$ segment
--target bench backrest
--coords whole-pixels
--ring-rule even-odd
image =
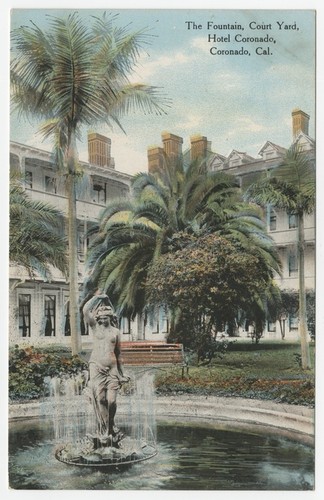
[[[147,365],[174,364],[184,364],[183,344],[170,344],[162,342],[121,342],[121,358],[124,365],[140,366]]]

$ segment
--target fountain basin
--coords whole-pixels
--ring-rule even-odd
[[[157,432],[153,452],[146,457],[151,460],[126,460],[122,463],[82,463],[62,460],[57,451],[57,443],[53,426],[53,402],[47,401],[18,405],[10,405],[10,486],[15,489],[153,489],[276,490],[305,490],[314,488],[314,410],[306,407],[276,403],[271,401],[247,400],[240,398],[229,398],[178,395],[167,397],[155,397],[154,406],[141,406],[141,399],[131,401],[132,405],[139,410],[142,418],[151,411],[151,420],[157,422]],[[92,408],[85,404],[83,396],[68,397],[67,405],[63,404],[55,407],[55,417],[58,421],[71,417],[74,426],[83,424]],[[120,395],[118,403],[118,421],[129,422],[129,397]]]
[[[47,418],[37,419],[18,419],[10,424],[9,467],[10,486],[14,489],[93,490],[239,490],[311,490],[314,486],[314,452],[313,448],[287,438],[240,429],[232,430],[211,420],[207,422],[185,421],[181,418],[157,418],[157,455],[150,460],[124,468],[117,465],[108,469],[82,466],[71,467],[57,460],[53,453],[55,438],[52,424]]]

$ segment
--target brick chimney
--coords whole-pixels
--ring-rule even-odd
[[[148,160],[148,169],[149,173],[153,173],[163,169],[164,153],[164,149],[160,147],[155,146],[151,146],[153,147],[148,148],[147,152]]]
[[[148,158],[148,171],[152,173],[159,170],[163,170],[165,158],[173,158],[178,157],[182,155],[182,149],[183,139],[177,135],[166,132],[162,132],[161,136],[162,138],[163,148],[156,146],[149,147],[147,152]]]
[[[294,139],[298,136],[300,132],[302,132],[307,135],[309,134],[309,122],[310,116],[301,110],[299,109],[294,109],[292,112],[292,125],[293,139]]]
[[[180,137],[175,135],[168,132],[164,132],[161,134],[162,138],[163,146],[165,154],[170,158],[173,157],[171,156],[177,157],[182,155],[182,149],[183,139]]]
[[[195,160],[199,158],[206,158],[207,156],[208,148],[210,145],[209,141],[207,141],[207,137],[200,135],[195,135],[190,137],[191,146],[190,155],[191,160]]]
[[[103,167],[107,166],[114,167],[114,163],[111,157],[111,139],[97,133],[88,133],[88,153],[89,163],[95,165],[101,166]]]

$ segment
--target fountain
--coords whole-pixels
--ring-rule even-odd
[[[155,456],[157,452],[154,441],[154,435],[148,436],[153,423],[147,421],[153,413],[147,411],[147,405],[151,403],[153,395],[153,376],[150,382],[148,372],[138,379],[124,375],[120,358],[120,348],[119,331],[114,325],[114,314],[107,295],[96,295],[86,303],[83,310],[85,321],[92,327],[94,342],[89,364],[89,375],[84,373],[66,380],[59,381],[55,378],[50,381],[54,396],[58,397],[55,413],[64,414],[64,425],[63,436],[66,441],[56,449],[55,456],[58,460],[70,465],[97,467],[126,466],[149,459]],[[125,384],[128,385],[132,381],[133,398],[129,398],[130,404],[134,406],[138,400],[136,411],[129,414],[130,422],[136,422],[135,429],[131,431],[131,435],[125,434],[115,423],[115,416],[117,409],[117,394]],[[67,414],[74,409],[70,402],[75,395],[79,396],[84,382],[86,386],[84,392],[92,404],[93,412],[87,427],[87,433],[83,436],[79,436],[78,426],[74,426],[73,419]],[[62,408],[62,391],[68,408]],[[59,439],[61,430],[59,426],[56,433]]]
[[[120,442],[124,445],[119,448],[104,446],[94,449],[92,440],[87,441],[86,436],[94,434],[98,427],[94,410],[86,384],[87,372],[76,376],[51,379],[47,381],[51,396],[44,398],[37,418],[14,419],[10,425],[9,448],[9,473],[10,487],[16,489],[109,490],[113,489],[188,490],[308,490],[314,487],[314,450],[308,446],[285,437],[272,435],[269,428],[265,432],[240,428],[237,422],[214,421],[202,417],[203,411],[197,420],[193,410],[191,419],[178,415],[174,400],[159,417],[159,404],[154,399],[154,370],[146,368],[132,368],[130,381],[121,388],[118,398],[118,410],[115,421],[125,434]],[[172,407],[174,416],[165,416]]]
[[[212,405],[213,419],[206,409],[207,401],[197,401],[197,408],[188,396],[187,403],[176,397],[160,413],[160,421],[155,422],[154,387],[154,372],[153,368],[133,367],[128,378],[124,375],[119,358],[118,333],[111,323],[109,306],[94,299],[87,318],[93,325],[95,341],[88,370],[72,376],[48,378],[46,382],[50,396],[43,399],[39,409],[40,419],[14,419],[10,425],[9,448],[9,479],[11,489],[107,490],[111,489],[204,490],[308,490],[314,487],[314,449],[282,435],[271,435],[271,425],[263,432],[261,427],[240,427],[236,413],[227,422],[217,405]],[[303,416],[300,423],[305,423]]]
[[[136,370],[133,371],[128,389],[124,389],[120,395],[122,412],[119,416],[118,441],[114,442],[110,439],[105,440],[99,435],[97,418],[93,406],[88,387],[81,387],[81,395],[79,386],[75,384],[75,377],[60,380],[59,389],[43,404],[42,413],[52,416],[53,426],[56,444],[55,455],[57,460],[69,465],[82,466],[100,468],[123,467],[152,458],[157,454],[153,405],[153,397],[154,393],[152,373],[147,372],[137,377]],[[58,386],[57,379],[54,383]]]
[[[31,405],[28,418],[18,418],[11,420],[9,438],[9,486],[14,489],[71,490],[135,490],[140,489],[153,490],[308,490],[314,487],[314,452],[313,448],[286,437],[271,435],[271,427],[264,431],[240,428],[237,421],[214,420],[194,416],[194,410],[191,418],[177,415],[175,401],[170,401],[162,413],[157,410],[162,407],[153,398],[153,370],[134,368],[130,374],[132,380],[121,388],[118,398],[118,411],[116,415],[116,425],[126,434],[121,441],[123,448],[104,447],[95,450],[91,438],[86,448],[86,435],[94,435],[97,429],[97,423],[89,392],[85,386],[87,374],[47,381],[53,395],[45,398],[33,414]],[[117,457],[116,451],[126,455]],[[173,409],[172,416],[166,416]]]

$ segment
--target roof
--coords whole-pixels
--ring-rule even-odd
[[[260,150],[258,154],[258,155],[262,155],[263,151],[269,147],[270,146],[271,148],[276,150],[280,154],[285,154],[287,150],[287,149],[274,143],[268,140]]]
[[[314,147],[315,145],[315,140],[313,139],[309,136],[303,132],[300,132],[296,137],[294,140],[294,144],[298,142],[303,138],[310,144]]]
[[[227,156],[227,161],[228,161],[234,156],[238,156],[242,161],[243,162],[247,162],[256,161],[256,159],[249,155],[245,152],[240,152],[236,150],[232,150],[232,151],[228,157]]]

